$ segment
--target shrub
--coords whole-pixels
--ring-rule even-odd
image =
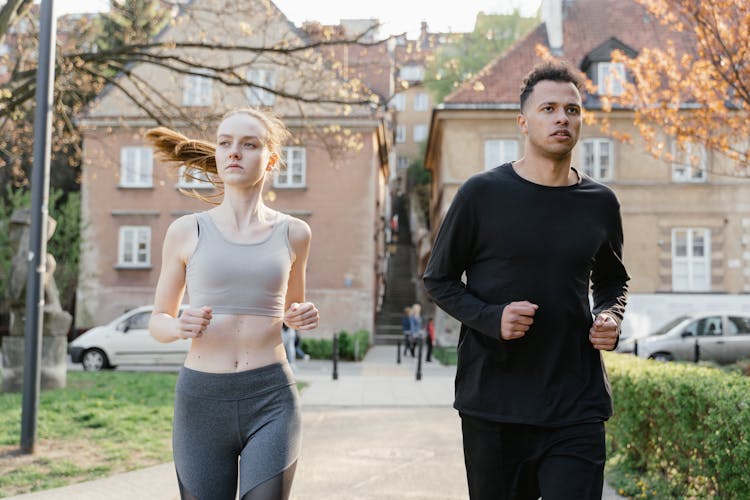
[[[457,350],[455,346],[435,346],[433,349],[433,356],[440,362],[445,365],[457,365]]]
[[[750,492],[750,478],[747,473],[750,460],[750,379],[739,375],[701,366],[677,363],[661,363],[643,360],[630,356],[607,353],[606,357],[615,405],[615,414],[608,425],[611,461],[639,476],[642,484],[624,493],[656,498],[663,496],[699,498],[740,498]],[[647,486],[644,481],[654,483]]]
[[[341,359],[356,361],[363,359],[370,346],[370,336],[368,330],[360,330],[352,334],[342,331],[339,335],[339,355]]]
[[[331,339],[311,339],[303,338],[300,342],[302,350],[313,359],[330,359],[332,351]]]
[[[345,331],[338,332],[338,345],[339,359],[343,360],[358,361],[363,359],[370,346],[369,342],[370,336],[368,330],[360,330],[352,334]],[[332,339],[306,339],[302,338],[301,343],[302,350],[309,355],[313,359],[331,359],[333,350],[332,345]]]

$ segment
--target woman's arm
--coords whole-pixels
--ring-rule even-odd
[[[309,253],[311,234],[308,224],[301,220],[292,217],[289,221],[289,240],[293,255],[293,261],[290,273],[285,302],[285,309],[284,322],[290,327],[297,330],[310,330],[316,328],[319,322],[319,314],[317,309],[311,302],[305,302],[306,268]]]
[[[170,342],[183,338],[192,338],[201,335],[210,320],[210,308],[188,309],[178,318],[179,308],[185,292],[185,276],[187,260],[197,244],[197,224],[195,216],[185,216],[176,220],[169,226],[163,244],[161,270],[155,293],[154,311],[149,322],[150,333],[158,342]]]

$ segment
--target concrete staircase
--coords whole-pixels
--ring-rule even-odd
[[[391,247],[395,252],[391,254],[386,279],[386,287],[382,310],[376,316],[374,341],[375,345],[394,344],[403,338],[401,323],[404,308],[412,305],[416,302],[415,280],[416,258],[415,249],[410,240],[408,209],[404,207],[399,213],[399,231]]]

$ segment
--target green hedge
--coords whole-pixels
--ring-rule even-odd
[[[370,336],[368,330],[360,330],[352,334],[345,331],[338,332],[339,355],[339,359],[343,360],[358,361],[363,359],[370,346],[369,342]],[[332,339],[307,339],[303,338],[301,341],[302,350],[309,355],[313,359],[332,359]]]
[[[606,362],[612,386],[615,414],[607,426],[610,452],[609,466],[614,469],[614,481],[622,494],[644,498],[749,498],[750,491],[750,378],[706,367],[680,363],[662,363],[643,360],[627,355],[606,353]]]
[[[433,357],[444,365],[457,365],[457,350],[456,346],[435,346],[433,350]]]

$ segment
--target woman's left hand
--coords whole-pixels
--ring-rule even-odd
[[[313,303],[307,302],[302,303],[292,303],[284,315],[284,322],[291,328],[298,330],[311,330],[315,328],[319,325],[319,312]]]

